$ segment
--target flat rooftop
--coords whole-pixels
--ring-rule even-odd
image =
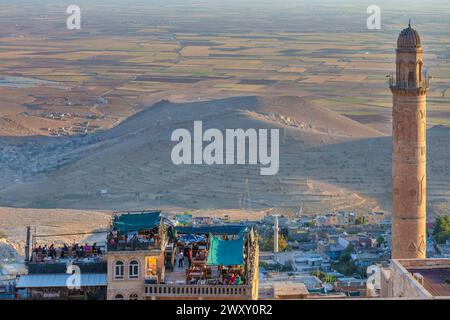
[[[450,259],[434,258],[429,258],[425,259],[403,259],[393,260],[400,264],[404,269],[407,272],[413,276],[415,274],[419,274],[423,277],[422,286],[428,293],[435,297],[450,297],[450,284],[446,284],[446,280],[450,278]]]
[[[281,281],[279,282],[274,282],[273,285],[273,292],[274,298],[286,298],[290,297],[295,298],[299,298],[308,296],[309,292],[305,285],[306,284],[295,282],[285,281]]]
[[[446,279],[450,279],[450,267],[445,268],[434,268],[430,269],[420,268],[406,268],[411,274],[418,273],[423,276],[423,286],[428,292],[434,296],[450,296],[450,284],[445,283]]]

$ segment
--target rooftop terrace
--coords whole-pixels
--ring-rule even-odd
[[[403,277],[403,279],[410,279],[406,282],[410,283],[409,287],[417,292],[419,292],[425,297],[446,298],[450,298],[450,284],[446,282],[450,280],[450,259],[432,259],[404,259],[392,260],[391,264],[394,268],[393,270],[397,272],[396,277],[398,278]]]
[[[108,251],[124,251],[147,250],[161,250],[162,244],[166,242],[164,230],[160,230],[163,225],[160,211],[140,211],[138,212],[128,212],[116,213],[112,222],[110,231],[107,238],[107,243]]]
[[[222,297],[224,299],[247,299],[255,295],[252,284],[255,276],[258,254],[256,233],[242,226],[230,225],[226,226],[175,227],[176,234],[173,243],[169,243],[172,266],[166,265],[164,278],[162,284],[150,283],[145,283],[145,296],[154,298],[175,297],[201,297],[205,299]]]

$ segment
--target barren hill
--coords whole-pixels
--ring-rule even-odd
[[[162,101],[131,117],[116,127],[75,141],[67,140],[44,155],[36,154],[35,158],[53,159],[55,165],[47,167],[24,180],[8,184],[4,183],[0,192],[0,204],[5,206],[99,209],[139,208],[153,206],[173,206],[189,208],[220,208],[255,209],[268,207],[303,204],[306,212],[345,209],[367,210],[379,207],[389,208],[390,180],[390,137],[383,136],[375,130],[324,108],[312,108],[300,98],[292,97],[269,98],[253,97],[238,97],[227,99],[174,104],[168,101]],[[193,120],[202,120],[204,128],[216,128],[223,131],[227,128],[280,128],[280,170],[276,176],[260,176],[260,166],[226,165],[173,165],[170,156],[172,147],[177,143],[170,141],[171,132],[178,128],[193,129]],[[439,165],[430,171],[440,177],[447,163],[431,155],[431,162]],[[444,128],[439,130],[440,139],[450,139],[449,129]],[[449,196],[442,193],[442,184],[446,178],[439,178],[440,198]],[[440,153],[440,159],[448,159],[446,154]],[[429,153],[436,152],[431,144]],[[435,188],[432,181],[429,185],[431,190]]]
[[[212,119],[218,116],[223,117],[235,117],[239,114],[243,114],[242,128],[252,128],[244,122],[247,121],[268,122],[274,125],[291,127],[301,129],[305,132],[316,133],[324,133],[336,136],[354,137],[358,138],[383,135],[380,132],[323,107],[312,106],[303,99],[294,96],[274,97],[266,97],[250,96],[246,97],[238,97],[209,101],[203,101],[177,104],[164,100],[122,122],[122,123],[104,134],[109,137],[116,137],[153,128],[157,126],[166,128],[166,125],[174,125],[201,119],[206,126],[217,128],[240,128],[236,124],[226,127],[217,123],[217,119]]]

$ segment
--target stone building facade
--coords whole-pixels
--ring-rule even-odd
[[[108,300],[143,300],[145,279],[149,277],[150,272],[155,273],[155,282],[158,283],[163,276],[164,268],[164,256],[162,250],[131,250],[127,251],[109,251],[107,257],[108,278],[107,297]],[[155,270],[148,270],[148,259],[152,259],[155,263]],[[123,272],[120,272],[121,268],[123,268]]]

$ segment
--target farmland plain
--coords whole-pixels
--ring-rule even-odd
[[[259,217],[261,210],[279,206],[304,206],[305,215],[331,210],[356,210],[358,214],[373,210],[390,210],[390,146],[392,99],[385,76],[394,71],[396,38],[410,18],[422,37],[427,71],[433,76],[428,102],[429,150],[429,217],[449,210],[450,154],[448,150],[450,115],[450,4],[443,2],[379,1],[382,11],[382,30],[369,30],[366,26],[366,1],[194,1],[128,1],[126,5],[118,1],[77,1],[82,11],[82,30],[67,30],[66,25],[66,5],[55,0],[36,3],[25,1],[1,1],[0,14],[0,206],[61,210],[61,228],[65,228],[79,209],[88,210],[101,220],[105,210],[162,206],[168,210],[202,209],[222,214],[224,210],[246,211]],[[170,149],[170,131],[179,126],[189,126],[188,121],[210,121],[209,126],[275,126],[284,132],[280,175],[264,182],[250,170],[239,168],[227,174],[223,168],[192,169],[167,166]],[[4,209],[12,221],[21,222],[10,209]],[[215,196],[208,196],[209,190],[215,190]]]

